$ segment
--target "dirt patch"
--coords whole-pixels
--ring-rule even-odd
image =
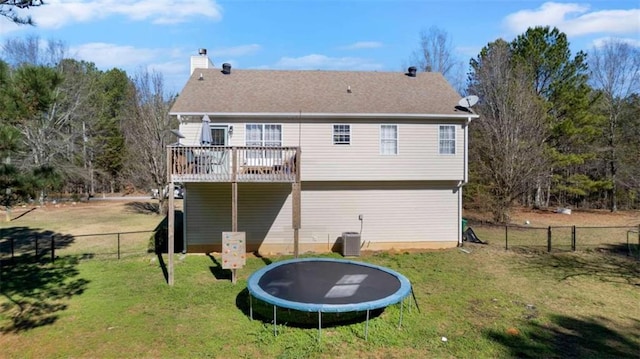
[[[555,209],[551,210],[537,210],[525,208],[517,208],[513,210],[511,217],[511,224],[522,225],[529,225],[534,227],[557,226],[636,226],[640,225],[640,211],[624,211],[612,212],[605,210],[572,210],[571,214],[566,214],[556,213]],[[491,222],[491,213],[465,210],[463,216],[473,221]]]

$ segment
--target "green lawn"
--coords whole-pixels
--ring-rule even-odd
[[[120,260],[74,260],[65,257],[52,264],[5,266],[2,271],[1,356],[19,358],[66,357],[283,357],[364,357],[368,358],[447,357],[637,357],[640,340],[640,295],[637,263],[623,259],[600,257],[595,255],[529,256],[501,252],[475,246],[469,254],[456,250],[420,253],[374,254],[360,259],[397,269],[412,281],[420,310],[405,308],[402,329],[397,329],[400,307],[392,306],[370,322],[368,342],[364,340],[364,322],[324,328],[319,343],[317,329],[280,325],[275,337],[271,323],[249,319],[247,311],[246,277],[264,264],[262,259],[252,257],[239,273],[239,282],[234,286],[211,257],[196,255],[176,259],[175,287],[168,287],[158,259],[150,255]]]
[[[217,256],[193,255],[175,257],[175,287],[167,286],[162,265],[168,258],[143,253],[117,260],[72,253],[62,254],[55,263],[41,262],[2,267],[0,282],[0,357],[5,358],[177,358],[541,358],[639,358],[640,346],[640,262],[626,257],[599,253],[524,253],[503,250],[501,244],[465,246],[467,253],[457,249],[427,252],[367,253],[356,259],[389,267],[405,275],[412,282],[419,311],[410,297],[405,300],[402,327],[398,328],[400,305],[391,306],[369,322],[368,341],[364,337],[365,323],[361,320],[348,324],[323,328],[319,342],[317,328],[288,325],[280,319],[307,314],[278,312],[278,336],[274,336],[270,320],[251,320],[248,315],[247,276],[267,263],[290,257],[249,258],[246,267],[240,270],[237,284],[230,283],[230,274],[219,267]],[[256,305],[269,319],[270,309]],[[311,314],[308,321],[313,324],[317,314]],[[128,213],[126,217],[142,215]]]

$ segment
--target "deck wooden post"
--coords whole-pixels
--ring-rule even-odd
[[[175,223],[174,194],[172,189],[169,194],[168,201],[168,249],[167,253],[168,257],[168,284],[173,287],[174,281],[174,262],[175,240],[174,232],[175,230]],[[169,188],[173,188],[174,184],[171,181],[169,184]]]
[[[174,255],[175,241],[174,234],[175,228],[174,187],[174,183],[172,179],[171,166],[172,157],[171,154],[171,150],[169,147],[167,154],[167,162],[168,182],[169,182],[167,190],[168,200],[168,210],[167,214],[168,222],[168,226],[167,230],[168,236],[168,249],[167,253],[168,257],[168,275],[167,281],[170,286],[174,286]],[[161,193],[159,194],[162,196],[165,194]]]
[[[232,232],[237,232],[238,230],[238,183],[236,182],[232,182]]]
[[[231,180],[232,190],[232,231],[237,233],[238,229],[238,194],[237,171],[238,167],[237,162],[237,149],[233,147],[232,152],[232,176]]]
[[[297,146],[295,155],[296,159],[294,169],[295,167],[295,182],[292,183],[292,225],[294,232],[294,257],[298,259],[299,253],[299,230],[301,227],[301,183],[300,179],[301,159],[301,148]]]
[[[294,257],[298,259],[299,253],[299,230],[301,226],[301,187],[299,182],[293,182],[292,185],[292,225],[294,233]]]

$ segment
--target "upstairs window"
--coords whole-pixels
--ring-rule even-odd
[[[333,125],[333,145],[350,145],[350,125],[345,125],[341,124],[339,125]]]
[[[282,125],[278,124],[246,124],[245,131],[245,145],[251,147],[282,147]],[[280,158],[281,154],[281,150],[270,150],[265,149],[261,150],[246,150],[246,160],[252,164],[250,165],[265,165],[266,161]]]
[[[380,125],[380,155],[398,155],[398,125]]]
[[[246,146],[273,147],[282,147],[282,126],[278,124],[246,124],[246,136],[245,140]]]
[[[451,125],[440,125],[439,128],[439,154],[455,154],[456,143],[455,132],[455,126]]]

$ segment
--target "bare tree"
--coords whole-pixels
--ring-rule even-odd
[[[541,173],[545,164],[544,143],[546,136],[544,122],[544,110],[533,88],[527,80],[526,73],[512,63],[512,56],[509,44],[501,39],[486,46],[477,58],[471,62],[472,69],[470,92],[479,96],[481,100],[476,109],[483,120],[474,122],[471,127],[470,154],[474,172],[480,181],[485,184],[492,200],[491,207],[496,221],[508,222],[512,202],[531,188],[533,180]]]
[[[589,63],[591,71],[591,81],[594,88],[600,91],[602,103],[607,121],[607,126],[605,126],[607,174],[611,184],[610,193],[610,211],[617,211],[617,202],[618,174],[621,151],[624,146],[619,145],[620,129],[620,119],[626,107],[625,103],[632,94],[637,93],[640,89],[640,49],[619,40],[608,40],[600,47],[592,49]]]
[[[167,94],[164,85],[164,81],[161,73],[144,70],[133,76],[134,96],[132,106],[133,110],[132,117],[123,123],[123,129],[127,146],[130,152],[129,160],[130,178],[138,178],[139,183],[161,189],[167,186],[166,146],[172,142],[170,129],[175,127],[174,120],[168,114],[175,97]],[[165,198],[160,195],[160,206],[162,214],[166,211]],[[168,194],[173,195],[173,189],[169,189]]]
[[[7,18],[15,23],[19,24],[34,25],[34,24],[30,16],[20,16],[16,10],[17,9],[27,9],[31,7],[35,7],[39,6],[44,5],[44,0],[0,0],[0,16]]]
[[[29,36],[22,38],[7,39],[2,46],[4,60],[12,66],[17,67],[26,64],[40,66],[55,67],[63,59],[67,56],[68,49],[65,43],[59,40],[51,40],[43,41],[37,36]]]
[[[435,26],[433,26],[426,30],[421,31],[419,48],[412,53],[411,60],[411,64],[417,66],[419,71],[432,72],[439,72],[448,79],[459,92],[463,92],[464,78],[464,70],[463,62],[459,59],[455,57],[451,38],[446,31]]]

